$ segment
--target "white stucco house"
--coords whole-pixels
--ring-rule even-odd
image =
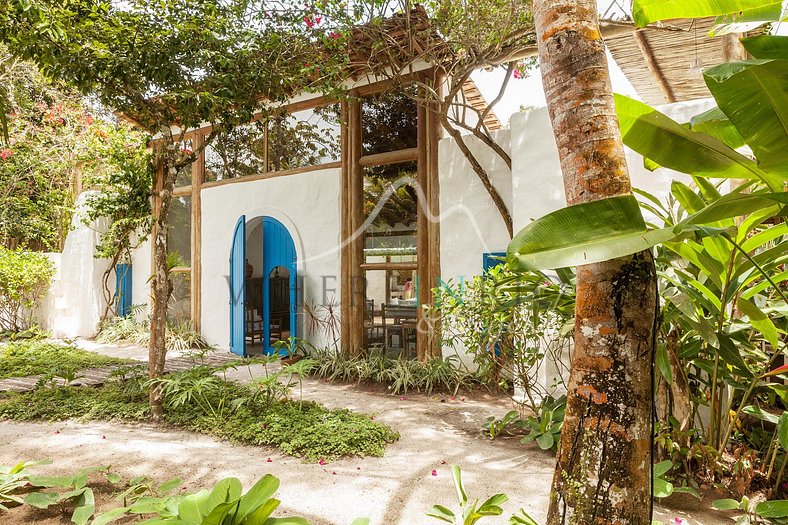
[[[170,249],[179,253],[181,262],[174,273],[175,293],[172,316],[190,321],[212,345],[241,355],[272,350],[275,342],[294,335],[320,347],[340,336],[339,344],[346,347],[381,346],[421,357],[447,352],[423,326],[420,305],[430,302],[433,283],[481,274],[485,255],[505,252],[510,238],[500,214],[454,139],[446,136],[433,112],[376,78],[361,78],[347,86],[356,97],[342,103],[319,96],[295,96],[280,121],[244,126],[207,147],[190,170],[179,175],[171,216]],[[483,165],[510,212],[515,232],[536,218],[565,205],[558,154],[545,106],[498,116],[501,126],[490,135],[511,158],[511,167],[477,138],[466,136],[465,141]],[[65,244],[70,250],[57,257],[60,270],[42,316],[43,324],[59,336],[93,336],[101,308],[100,279],[102,260],[75,266],[74,261],[92,260],[93,243],[78,225]],[[626,59],[623,74],[648,103],[665,103],[659,109],[681,123],[713,105],[699,80],[671,87],[670,72],[653,71],[653,61],[632,62],[627,54],[639,39],[633,29],[611,37],[610,49]],[[125,302],[147,305],[152,261],[150,243],[144,243],[133,252]],[[634,185],[664,198],[673,178],[684,176],[667,170],[647,171],[639,154],[628,151],[628,163]],[[538,84],[512,82],[507,97],[518,97],[518,90],[539,88]],[[188,139],[198,145],[209,129],[193,129]],[[338,321],[334,329],[316,325],[315,319]],[[435,70],[423,63],[417,73],[430,75]],[[673,91],[653,91],[654,83],[667,85]],[[715,53],[720,43],[702,43]]]

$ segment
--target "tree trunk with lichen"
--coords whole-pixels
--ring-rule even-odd
[[[163,153],[157,155],[159,167],[156,171],[156,179],[154,183],[153,272],[151,287],[152,310],[150,321],[149,365],[149,378],[154,379],[163,376],[166,359],[166,348],[165,341],[167,322],[167,308],[173,289],[167,262],[168,213],[171,204],[177,171],[174,167],[167,169],[166,165],[173,166],[174,162],[167,162],[167,157],[172,155],[173,147],[167,147]],[[154,383],[150,388],[149,401],[152,421],[159,422],[163,415],[163,399],[160,386]]]
[[[656,279],[653,259],[648,251],[636,255],[577,268],[575,343],[568,388],[566,418],[561,436],[548,513],[548,525],[651,524],[651,446],[652,372],[656,311]],[[533,9],[545,95],[559,152],[568,204],[577,204],[632,192],[617,120],[595,1],[534,0]]]

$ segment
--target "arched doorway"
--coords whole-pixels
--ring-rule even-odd
[[[298,303],[297,290],[297,255],[293,238],[282,223],[272,217],[264,216],[247,221],[245,216],[241,216],[235,226],[230,261],[230,348],[233,353],[243,356],[253,354],[272,354],[277,351],[277,343],[297,336],[296,316]]]

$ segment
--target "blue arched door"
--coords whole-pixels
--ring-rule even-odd
[[[285,226],[276,219],[264,216],[263,221],[263,320],[265,353],[270,355],[276,351],[271,344],[271,323],[272,319],[271,286],[271,276],[277,267],[283,267],[287,269],[289,277],[288,294],[289,298],[287,312],[289,331],[290,337],[297,337],[296,315],[297,311],[297,256],[293,239]],[[281,316],[281,311],[275,313]]]
[[[245,274],[246,230],[246,218],[243,214],[238,220],[234,228],[232,245],[230,257],[230,277],[229,281],[230,295],[230,348],[231,352],[240,356],[245,356]]]

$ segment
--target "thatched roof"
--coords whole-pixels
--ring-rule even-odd
[[[652,105],[710,97],[710,94],[699,71],[690,69],[697,56],[702,67],[724,62],[723,48],[721,38],[710,38],[707,34],[713,24],[714,18],[694,20],[688,19],[679,19],[666,22],[662,27],[652,26],[629,33],[617,35],[605,38],[605,42],[612,55],[639,95],[648,103]]]

